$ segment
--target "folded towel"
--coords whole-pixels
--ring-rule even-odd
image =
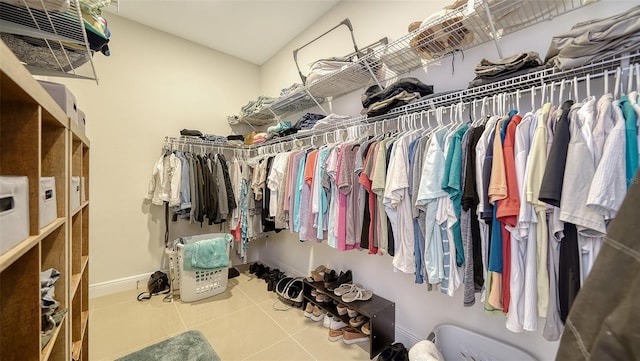
[[[227,267],[229,266],[229,258],[227,252],[228,243],[232,240],[232,236],[227,234],[223,237],[220,237],[207,240],[203,240],[193,243],[184,245],[183,262],[183,267],[185,271],[194,271],[206,269],[213,269]]]

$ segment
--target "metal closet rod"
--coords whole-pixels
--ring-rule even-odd
[[[626,85],[627,89],[632,87],[632,78],[628,75],[635,75],[636,83],[640,81],[640,66],[635,63],[617,67],[615,70],[605,70],[593,73],[586,73],[582,75],[569,76],[559,80],[551,80],[547,83],[541,78],[541,85],[536,85],[529,88],[515,90],[510,92],[498,91],[491,96],[486,96],[468,99],[458,102],[453,102],[449,99],[445,99],[439,104],[435,102],[426,102],[417,107],[399,114],[392,114],[377,119],[373,121],[365,116],[343,120],[329,126],[321,130],[311,131],[288,136],[269,141],[262,144],[238,147],[226,145],[214,144],[208,141],[197,139],[165,137],[165,144],[181,144],[202,146],[237,152],[251,152],[271,146],[279,145],[283,146],[287,143],[309,139],[313,141],[317,137],[339,130],[346,130],[374,126],[374,133],[377,128],[376,124],[385,124],[395,121],[397,125],[413,116],[429,116],[440,108],[445,112],[450,109],[452,104],[460,104],[464,107],[472,106],[475,110],[477,102],[490,103],[492,108],[498,106],[497,102],[502,102],[503,108],[508,102],[512,107],[514,99],[517,103],[521,95],[525,93],[534,93],[541,92],[543,103],[549,95],[549,101],[554,101],[555,88],[560,87],[559,98],[567,88],[571,99],[575,94],[579,83],[585,85],[586,95],[590,94],[590,81],[596,79],[605,78],[605,92],[610,90],[619,91]],[[608,87],[608,79],[612,75],[616,81],[612,87]],[[625,85],[624,79],[625,75],[628,79]],[[570,84],[566,88],[565,84]]]

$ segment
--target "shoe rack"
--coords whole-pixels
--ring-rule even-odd
[[[304,294],[303,309],[310,303],[320,308],[337,317],[348,325],[350,317],[347,315],[338,315],[335,302],[319,302],[310,294],[314,289],[320,293],[326,294],[330,299],[353,309],[362,315],[369,319],[371,333],[369,337],[369,349],[370,359],[372,359],[395,340],[395,303],[374,294],[370,300],[364,301],[356,301],[348,303],[343,302],[341,298],[325,288],[323,282],[312,282],[306,279],[304,281]]]
[[[88,219],[89,142],[62,109],[25,68],[6,45],[0,41],[0,150],[0,176],[26,176],[28,180],[28,236],[0,255],[0,358],[4,361],[22,360],[59,361],[74,359],[88,360],[87,342],[88,306]],[[58,310],[67,310],[60,323],[53,331],[51,338],[43,348],[41,344],[41,309],[40,272],[55,267],[61,274],[56,284],[54,299],[60,303]],[[41,228],[39,223],[41,190],[40,177],[55,177],[56,219]],[[71,176],[85,177],[85,198],[75,210],[70,208]],[[77,353],[75,340],[80,342],[79,347]],[[2,233],[12,231],[3,229]]]

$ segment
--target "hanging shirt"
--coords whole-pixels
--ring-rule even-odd
[[[412,274],[416,271],[414,253],[414,242],[415,244],[412,210],[411,198],[409,194],[409,161],[408,157],[409,153],[409,145],[418,137],[414,131],[399,138],[395,146],[395,153],[390,163],[386,183],[384,197],[384,202],[387,214],[391,214],[396,213],[397,223],[394,252],[393,264],[396,269],[402,272]]]
[[[507,195],[505,199],[499,201],[496,216],[498,220],[502,223],[503,259],[503,307],[505,313],[509,311],[510,303],[511,251],[511,233],[506,227],[515,228],[520,207],[517,182],[514,147],[516,130],[522,119],[520,115],[514,114],[508,122],[505,122],[501,131],[501,136],[503,140],[503,153],[504,159]],[[515,112],[513,110],[510,115]]]
[[[638,101],[639,95],[638,90],[636,90],[631,92],[627,95],[629,99],[629,101],[633,108],[636,114],[636,124],[637,134],[638,132],[637,141],[639,145],[640,143],[640,104],[639,106]],[[639,150],[639,159],[640,157],[640,148]]]
[[[340,236],[343,234],[344,249],[348,250],[356,247],[356,235],[355,237],[356,221],[355,212],[353,203],[356,198],[355,190],[357,190],[353,183],[353,177],[355,170],[356,155],[359,148],[359,144],[348,143],[343,146],[343,153],[341,165],[339,172],[338,183],[338,188],[340,193],[340,197],[344,197],[344,208],[339,210],[344,211],[343,216],[339,216],[339,220],[344,220],[344,232],[340,233],[338,238],[339,250],[341,245]]]
[[[618,101],[613,101],[611,105],[614,111],[615,116],[613,128],[607,137],[603,149],[602,158],[598,164],[597,168],[590,186],[589,193],[587,199],[587,205],[604,216],[606,220],[613,219],[621,205],[627,191],[626,180],[626,171],[622,173],[621,169],[626,169],[626,126],[624,117],[619,105]]]
[[[151,200],[152,204],[161,205],[168,201],[170,207],[175,207],[180,205],[180,186],[182,170],[180,161],[173,153],[160,157],[156,163],[153,170],[147,193],[146,198]]]
[[[369,209],[369,228],[367,233],[368,239],[367,239],[369,254],[375,254],[378,252],[376,232],[375,228],[377,211],[376,208],[376,202],[375,195],[372,191],[371,185],[372,185],[371,173],[373,160],[375,157],[375,150],[378,144],[374,142],[370,145],[363,163],[363,169],[359,179],[359,181],[363,186],[367,192],[367,200]],[[364,235],[364,228],[363,230],[363,237]]]
[[[293,220],[293,230],[296,232],[300,232],[300,222],[301,197],[304,181],[304,171],[306,167],[306,152],[302,152],[298,157],[299,158],[298,165],[298,171],[296,176],[294,197]]]
[[[444,254],[442,240],[442,232],[436,221],[438,206],[438,199],[444,197],[448,197],[448,194],[443,190],[441,186],[444,175],[444,168],[445,162],[444,145],[447,129],[439,129],[433,134],[425,155],[424,165],[422,171],[421,181],[419,186],[417,200],[415,205],[424,211],[426,220],[425,229],[425,250],[424,259],[428,282],[432,284],[439,284],[444,278],[444,264],[443,266]]]
[[[387,145],[395,140],[391,138],[386,138],[378,144],[375,162],[372,171],[372,190],[376,195],[377,202],[376,206],[378,211],[378,217],[376,217],[376,224],[378,240],[378,250],[380,254],[388,254],[388,222],[383,203],[384,193],[386,178],[386,163]]]
[[[569,100],[564,102],[561,108],[562,112],[560,117],[555,125],[555,131],[551,148],[548,157],[547,164],[540,191],[539,197],[541,201],[556,207],[560,206],[566,162],[567,152],[570,139],[569,120],[569,112],[574,102]]]
[[[450,227],[452,228],[453,240],[456,251],[456,266],[460,267],[464,265],[464,250],[463,246],[459,219],[461,214],[461,208],[462,190],[461,177],[462,153],[461,144],[463,135],[469,128],[468,124],[464,124],[453,133],[451,139],[445,163],[445,172],[442,184],[443,189],[449,194],[453,208],[453,213],[456,219]]]
[[[516,179],[520,206],[516,226],[507,228],[511,234],[511,250],[510,255],[511,261],[510,288],[510,306],[507,313],[506,328],[513,332],[521,332],[525,330],[534,331],[537,327],[537,318],[536,247],[535,227],[529,225],[536,222],[535,213],[532,206],[526,201],[525,182],[527,171],[532,171],[527,166],[527,159],[536,125],[534,114],[528,112],[516,127],[514,143],[514,158]]]
[[[546,167],[548,135],[547,127],[548,119],[553,116],[552,107],[551,103],[546,103],[540,110],[535,131],[531,144],[531,148],[527,163],[527,167],[531,169],[527,174],[525,182],[526,194],[526,201],[533,206],[536,214],[536,265],[537,301],[538,316],[542,316],[547,314],[547,307],[549,300],[549,286],[547,266],[548,229],[546,219],[546,213],[547,207],[545,203],[539,200],[539,193]]]
[[[638,143],[638,135],[637,116],[634,108],[627,95],[620,97],[620,107],[625,119],[626,141],[626,151],[625,155],[626,163],[626,170],[627,188],[629,188],[636,174],[638,167],[638,150],[639,152]]]
[[[331,188],[331,200],[329,204],[327,234],[328,245],[333,248],[338,248],[337,227],[337,206],[339,194],[337,185],[336,184],[336,179],[338,163],[338,154],[340,150],[340,146],[335,146],[330,152],[326,162],[326,170],[329,177],[329,181]]]

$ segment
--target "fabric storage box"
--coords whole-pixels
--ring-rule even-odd
[[[18,177],[0,176],[0,230],[0,255],[5,253],[19,243],[29,236],[29,190],[27,177]]]
[[[165,249],[169,259],[170,273],[170,279],[172,291],[179,290],[181,300],[185,302],[193,302],[219,294],[225,291],[227,287],[228,275],[229,267],[208,270],[188,271],[184,269],[184,261],[183,256],[184,248],[183,244],[177,242],[181,239],[184,243],[188,244],[203,240],[222,237],[226,237],[231,240],[234,238],[231,235],[222,233],[213,233],[186,237],[182,237],[174,242],[174,250]],[[228,257],[231,241],[227,247],[227,257]]]
[[[86,194],[85,181],[85,177],[81,177],[80,182],[81,185],[80,189],[81,194],[80,195],[80,200],[81,202],[85,202],[86,200]]]
[[[40,181],[39,214],[39,227],[42,228],[54,221],[57,217],[57,200],[55,186],[55,177],[41,177]]]
[[[82,110],[78,110],[78,124],[79,128],[83,135],[84,133],[85,135],[86,123],[85,114]]]
[[[71,178],[70,197],[70,208],[72,212],[78,209],[80,205],[80,177],[76,176],[72,176]]]
[[[77,125],[78,123],[78,113],[77,102],[75,97],[69,90],[65,85],[57,83],[44,81],[38,81],[43,87],[52,97],[56,102],[65,112],[73,122]]]

